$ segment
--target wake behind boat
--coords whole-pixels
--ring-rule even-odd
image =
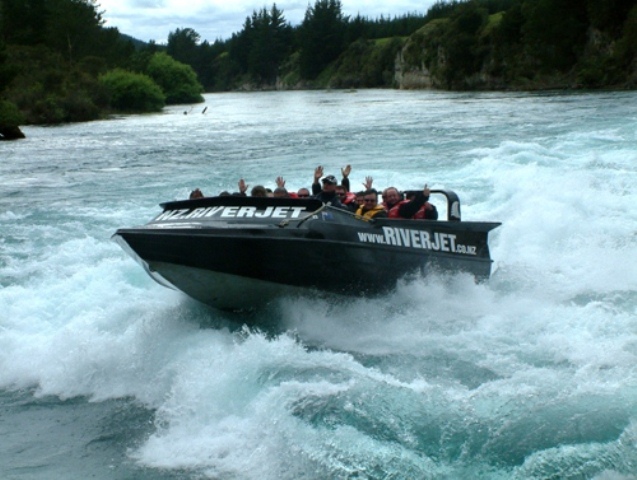
[[[472,273],[478,280],[489,278],[492,263],[488,246],[488,232],[501,224],[494,222],[463,222],[460,218],[460,201],[453,191],[431,190],[447,199],[447,220],[363,219],[349,212],[312,199],[270,198],[233,196],[211,197],[164,203],[162,212],[145,226],[118,229],[113,237],[159,283],[179,290],[199,301],[221,309],[241,309],[259,306],[277,297],[318,291],[355,296],[381,294],[392,290],[400,278],[415,273],[425,275],[434,270]]]

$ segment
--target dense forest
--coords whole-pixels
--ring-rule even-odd
[[[339,0],[317,0],[307,8],[302,24],[292,27],[276,4],[254,11],[230,38],[209,43],[190,27],[172,31],[164,43],[141,43],[114,28],[106,28],[97,0],[0,0],[0,139],[15,137],[17,125],[92,120],[117,111],[143,112],[160,110],[165,104],[200,102],[202,92],[248,89],[333,88],[426,88],[455,89],[634,88],[637,84],[637,0],[489,0],[439,1],[425,13],[389,18],[347,17]]]

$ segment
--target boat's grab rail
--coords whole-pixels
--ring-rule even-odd
[[[323,204],[321,207],[314,211],[299,219],[285,219],[280,222],[278,226],[281,228],[289,226],[290,221],[294,221],[298,222],[296,226],[298,228],[307,220],[318,214],[329,206],[328,204]]]
[[[461,215],[460,200],[458,196],[454,191],[442,189],[431,189],[430,192],[432,194],[436,194],[444,196],[446,200],[447,206],[447,221],[452,221],[456,222],[461,221]],[[406,197],[410,195],[422,192],[422,190],[407,190],[403,192]]]

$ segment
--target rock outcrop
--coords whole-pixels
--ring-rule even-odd
[[[26,138],[24,134],[20,129],[20,128],[16,126],[10,127],[0,127],[0,140],[14,140]]]

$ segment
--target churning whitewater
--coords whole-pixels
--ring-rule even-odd
[[[19,480],[69,478],[127,479],[314,479],[337,478],[391,479],[637,479],[637,111],[637,94],[632,92],[519,94],[373,91],[281,92],[206,95],[206,104],[184,116],[182,107],[168,108],[162,113],[50,128],[24,127],[27,140],[0,144],[0,437],[0,477]],[[463,220],[503,222],[489,237],[494,274],[483,284],[462,273],[403,279],[394,293],[378,298],[289,297],[254,313],[223,313],[154,283],[110,238],[119,227],[144,224],[161,212],[158,203],[185,198],[195,187],[210,195],[236,190],[238,180],[272,187],[280,174],[290,189],[310,186],[316,165],[338,177],[343,166],[351,164],[353,190],[371,175],[375,187],[452,189],[462,198]],[[414,238],[409,232],[387,232],[364,242],[411,242],[424,248],[460,248],[453,238]]]

